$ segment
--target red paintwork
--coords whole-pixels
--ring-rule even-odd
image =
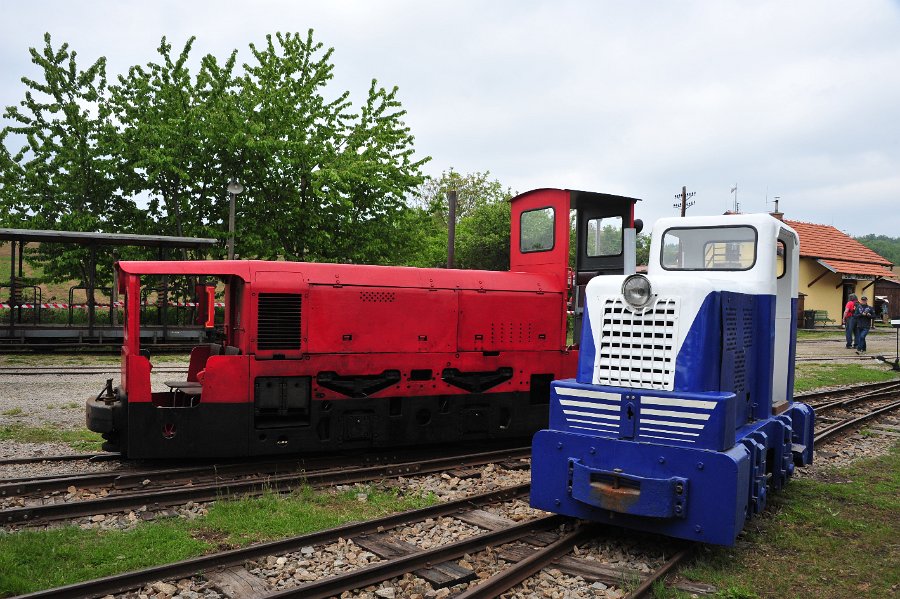
[[[441,381],[441,370],[450,367],[468,372],[493,371],[502,366],[514,368],[513,378],[490,389],[491,393],[529,390],[533,373],[555,373],[558,378],[574,377],[578,354],[566,347],[570,196],[567,190],[544,189],[523,194],[512,201],[511,272],[477,271],[338,264],[253,261],[118,262],[120,288],[128,298],[122,380],[129,402],[151,402],[148,360],[139,355],[139,310],[141,275],[184,274],[220,277],[226,280],[226,344],[240,348],[239,356],[208,356],[208,349],[199,347],[193,351],[187,380],[194,380],[203,369],[203,403],[253,402],[253,380],[260,376],[312,376],[312,399],[341,401],[345,395],[317,386],[315,374],[331,370],[344,376],[377,374],[389,369],[401,370],[401,383],[375,393],[373,397],[460,394],[460,389]],[[302,293],[301,345],[299,350],[260,350],[256,343],[258,293]],[[518,247],[521,212],[550,206],[556,211],[554,247],[552,251],[522,254]],[[432,381],[409,381],[410,370],[432,370]],[[284,359],[272,360],[273,354],[281,354]]]

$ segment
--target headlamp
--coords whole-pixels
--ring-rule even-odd
[[[627,277],[622,284],[622,294],[626,302],[632,307],[639,308],[646,306],[650,301],[652,297],[652,290],[650,282],[648,278],[640,274],[634,274]]]

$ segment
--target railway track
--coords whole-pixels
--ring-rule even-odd
[[[121,458],[120,454],[114,453],[92,453],[90,454],[77,454],[23,457],[9,458],[0,460],[0,468],[9,465],[16,465],[46,463],[52,463],[56,462],[61,463],[77,461],[113,461]]]
[[[44,523],[87,516],[142,509],[157,510],[190,502],[203,502],[234,496],[254,496],[269,492],[289,492],[303,485],[318,486],[366,482],[387,477],[417,475],[520,459],[531,456],[529,447],[463,455],[457,454],[429,459],[419,459],[374,465],[360,464],[346,468],[347,458],[324,459],[320,462],[295,463],[290,473],[279,472],[277,467],[260,476],[258,463],[232,466],[229,472],[222,473],[217,465],[213,471],[161,470],[155,482],[144,472],[122,475],[103,473],[88,475],[91,480],[114,484],[111,490],[92,491],[86,499],[76,499],[78,488],[68,479],[26,481],[1,487],[7,507],[0,509],[0,523],[7,525]],[[69,482],[67,496],[45,494],[51,486],[56,489]],[[14,492],[17,488],[42,489],[35,495],[23,497]]]
[[[816,421],[814,441],[818,444],[839,434],[856,428],[861,424],[882,415],[900,409],[900,383],[892,381],[888,382],[855,387],[851,389],[817,394],[814,398],[808,396],[801,399],[809,402],[816,411]]]
[[[39,375],[61,375],[59,376],[114,374],[121,372],[122,364],[109,364],[111,365],[81,366],[4,366],[0,367],[0,375],[30,376]],[[153,366],[153,373],[187,373],[188,366]]]
[[[92,597],[131,591],[156,582],[191,577],[219,587],[232,585],[230,590],[252,591],[255,597],[278,598],[292,597],[326,598],[412,574],[437,588],[455,586],[476,580],[476,571],[456,561],[467,556],[466,563],[477,561],[477,556],[485,552],[510,565],[454,597],[471,599],[494,597],[520,583],[550,564],[564,573],[619,587],[626,581],[638,586],[628,597],[637,597],[687,555],[686,550],[673,549],[673,555],[648,574],[596,560],[569,556],[575,546],[583,546],[609,533],[610,529],[594,525],[582,525],[567,517],[539,515],[524,522],[516,522],[497,514],[497,506],[527,497],[529,485],[519,485],[425,508],[269,543],[261,544],[26,595],[30,598]],[[343,539],[371,552],[377,559],[365,566],[338,572],[280,590],[267,588],[262,579],[255,580],[249,570],[266,559],[302,561],[302,556]],[[452,543],[424,549],[398,539],[394,534],[398,527],[433,521],[450,517],[477,528],[479,532]]]
[[[121,462],[128,467],[119,470],[67,475],[54,475],[8,478],[0,478],[0,497],[13,495],[42,494],[68,488],[73,485],[79,488],[108,487],[119,490],[143,486],[150,486],[194,484],[206,479],[219,479],[230,476],[259,476],[303,470],[315,470],[338,467],[356,462],[360,465],[409,461],[429,457],[433,458],[460,453],[451,451],[396,450],[388,452],[356,454],[348,453],[325,456],[299,456],[274,459],[240,460],[229,462],[199,461],[194,464],[161,467],[157,462]],[[67,462],[88,457],[77,455],[25,459],[29,462]],[[119,454],[91,454],[90,461],[112,461],[121,459]],[[470,451],[520,449],[514,445],[501,444],[490,447],[485,445]],[[23,463],[14,459],[0,465]]]
[[[884,391],[889,392],[893,390],[900,390],[900,381],[895,380],[872,383],[868,383],[849,386],[840,388],[809,392],[795,395],[793,400],[804,402],[817,409],[822,406],[835,400],[858,397],[863,398]]]
[[[425,580],[432,588],[454,586],[454,597],[466,599],[494,597],[532,582],[545,568],[630,591],[625,597],[632,599],[644,596],[651,586],[690,554],[690,547],[674,544],[648,574],[630,571],[580,557],[588,543],[609,534],[611,528],[584,524],[558,516],[539,516],[522,523],[485,515],[495,504],[527,497],[527,484],[385,518],[208,556],[32,594],[26,597],[81,597],[133,591],[161,581],[188,582],[205,588],[237,585],[259,597],[330,597],[375,585],[394,584],[412,578]],[[266,581],[247,571],[251,564],[263,559],[302,560],[295,553],[304,547],[307,556],[338,539],[348,539],[378,556],[376,562],[346,571],[336,571],[280,589],[266,587]],[[900,401],[890,398],[900,393],[899,383],[883,383],[797,397],[818,405],[823,414],[866,411],[839,418],[841,426],[822,420],[824,427],[815,431],[816,446],[867,419],[900,408]],[[452,543],[424,550],[389,538],[392,528],[426,520],[449,517],[478,526],[483,531]],[[497,557],[495,569],[486,573],[468,567],[486,555]]]

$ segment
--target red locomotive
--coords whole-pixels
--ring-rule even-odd
[[[539,189],[511,199],[510,272],[261,261],[118,262],[118,285],[126,304],[120,387],[86,404],[88,428],[104,434],[106,448],[134,458],[189,457],[227,457],[456,442],[476,439],[527,438],[547,424],[550,381],[575,376],[578,353],[567,342],[567,311],[572,283],[576,290],[597,274],[619,274],[633,258],[634,198],[557,189]],[[140,346],[141,276],[186,275],[225,282],[224,343],[194,347],[186,380],[166,382],[163,389],[151,389],[151,358]],[[214,286],[199,295],[205,326],[212,326]],[[569,268],[571,210],[575,213],[577,233],[575,274]]]

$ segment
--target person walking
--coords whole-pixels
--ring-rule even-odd
[[[843,323],[845,327],[846,347],[848,349],[855,347],[855,327],[856,321],[855,312],[857,300],[857,296],[854,294],[850,294],[847,302],[844,308],[843,317]]]
[[[876,314],[874,308],[867,303],[867,296],[861,296],[855,310],[856,343],[857,353],[861,354],[866,352],[866,337],[871,327]]]

